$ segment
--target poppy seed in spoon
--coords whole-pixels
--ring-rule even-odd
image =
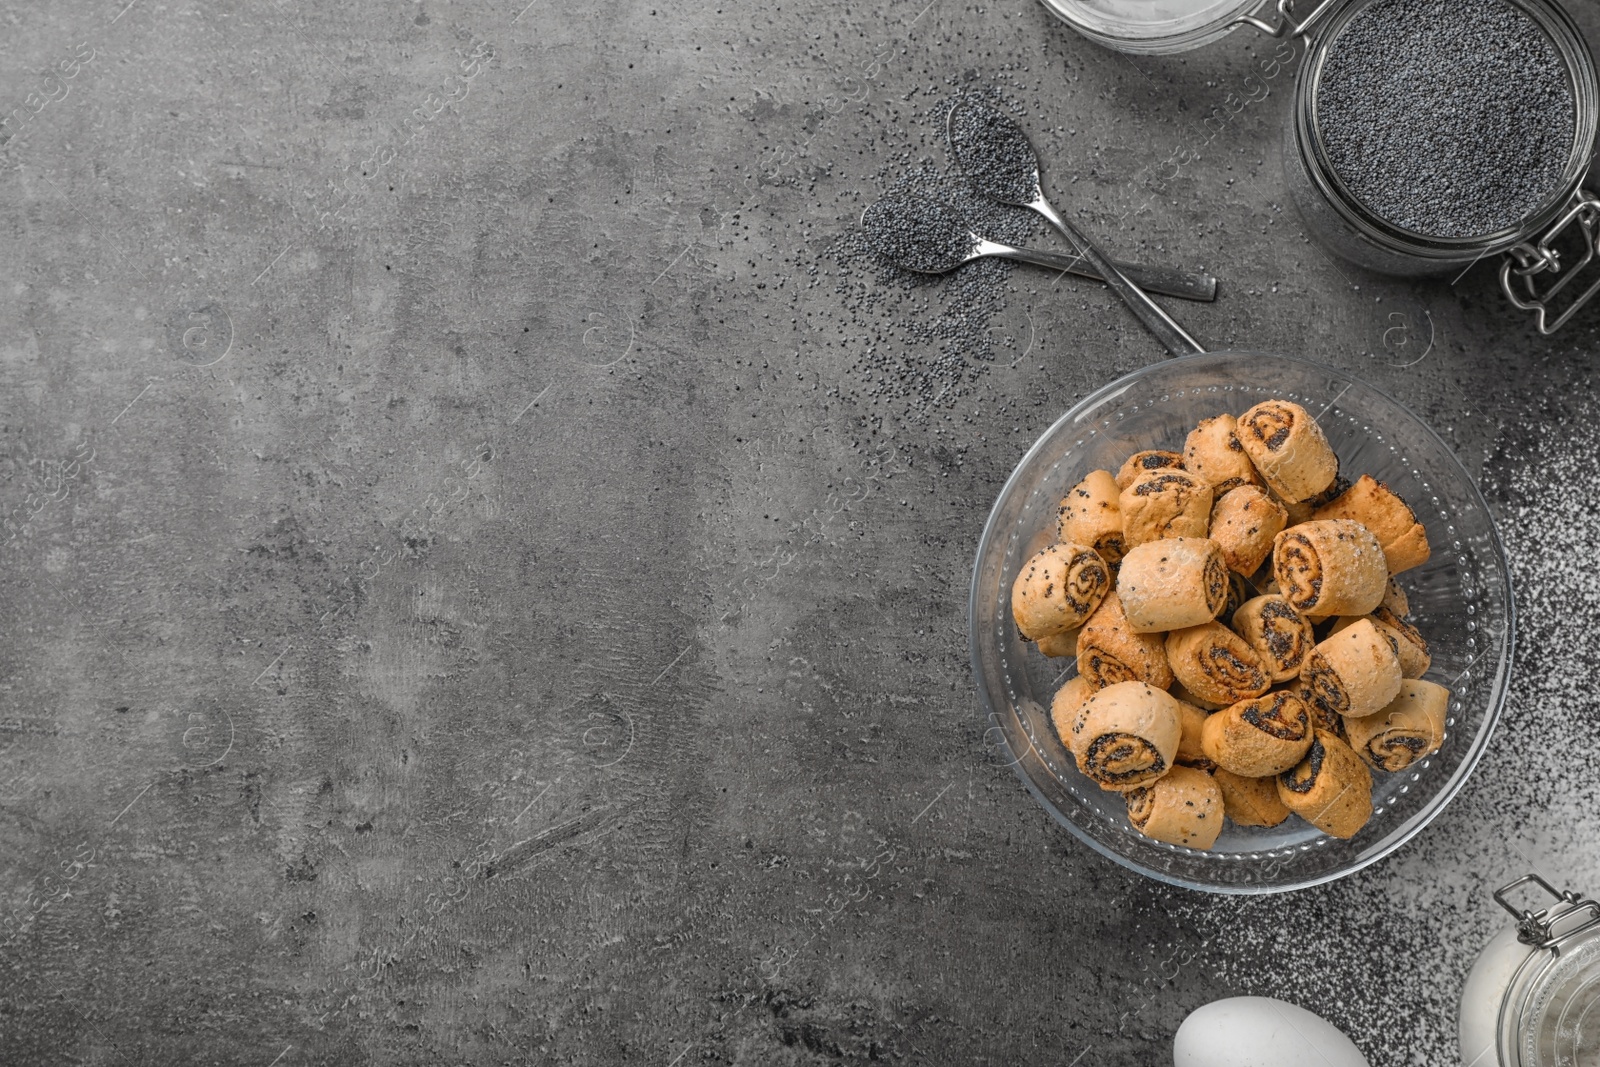
[[[950,115],[948,130],[951,150],[958,163],[969,176],[978,192],[993,199],[1010,204],[1028,204],[1036,198],[1040,181],[1037,157],[1025,133],[1013,119],[992,108],[969,99],[958,104]]]
[[[875,203],[862,214],[862,226],[868,238],[883,255],[905,269],[926,273],[942,273],[952,270],[967,260],[976,249],[977,241],[968,227],[952,208],[935,200],[891,195]]]

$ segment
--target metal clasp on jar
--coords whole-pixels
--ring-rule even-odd
[[[1600,291],[1600,275],[1551,322],[1550,317],[1553,299],[1563,293],[1600,254],[1600,198],[1580,187],[1575,193],[1571,204],[1536,243],[1519,243],[1508,250],[1502,262],[1500,276],[1504,293],[1518,308],[1535,312],[1540,333],[1548,335],[1558,330]],[[1564,269],[1556,242],[1575,221],[1583,233],[1582,256]],[[1541,275],[1562,275],[1541,292],[1537,281]]]
[[[1540,949],[1549,949],[1559,956],[1561,944],[1583,932],[1600,925],[1600,902],[1581,897],[1570,891],[1559,891],[1539,875],[1530,873],[1499,888],[1493,894],[1493,899],[1517,920],[1518,941]],[[1558,902],[1540,911],[1516,908],[1507,898],[1508,893],[1527,884],[1536,884]],[[1567,925],[1568,921],[1588,911],[1588,917],[1574,925]]]
[[[1241,16],[1233,20],[1232,25],[1245,25],[1250,26],[1273,38],[1298,38],[1308,32],[1310,27],[1342,0],[1323,0],[1303,20],[1296,22],[1291,12],[1296,0],[1277,0],[1276,7],[1277,22],[1269,22],[1254,16]]]

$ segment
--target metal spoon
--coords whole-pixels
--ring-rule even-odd
[[[999,202],[1032,208],[1058,229],[1174,357],[1197,353],[1205,350],[1142,289],[1113,264],[1086,237],[1057,213],[1043,194],[1038,159],[1024,131],[1007,116],[968,97],[953,107],[947,120],[947,136],[953,157],[972,179],[977,191]],[[967,124],[957,120],[963,114],[975,117],[977,124]]]
[[[997,256],[1056,269],[1094,280],[1104,279],[1084,257],[1017,247],[985,238],[967,227],[956,208],[941,202],[890,196],[868,207],[862,214],[862,226],[878,243],[881,252],[902,268],[921,273],[946,273],[979,258]],[[1150,290],[1185,299],[1208,302],[1216,299],[1217,279],[1207,274],[1118,262],[1118,269]],[[919,240],[909,244],[894,238],[918,229]]]

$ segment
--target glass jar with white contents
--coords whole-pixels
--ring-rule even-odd
[[[1386,189],[1411,189],[1418,153],[1395,154],[1405,175],[1384,173],[1382,161],[1361,158],[1379,125],[1354,127],[1348,114],[1330,116],[1326,90],[1384,95],[1381,78],[1397,68],[1382,48],[1365,55],[1356,42],[1376,36],[1363,22],[1385,4],[1392,23],[1394,0],[1275,0],[1275,10],[1263,19],[1263,0],[1042,0],[1046,7],[1079,32],[1102,45],[1130,53],[1158,54],[1187,50],[1215,40],[1243,25],[1277,38],[1305,39],[1306,49],[1285,134],[1284,167],[1287,190],[1310,231],[1331,251],[1363,268],[1396,276],[1456,275],[1479,262],[1499,257],[1502,288],[1516,306],[1534,313],[1541,332],[1552,333],[1600,292],[1599,270],[1585,271],[1600,255],[1600,198],[1584,188],[1600,129],[1600,83],[1593,55],[1574,21],[1557,0],[1499,0],[1526,31],[1526,41],[1507,38],[1510,56],[1530,46],[1549,56],[1548,82],[1560,91],[1565,126],[1536,162],[1519,153],[1508,156],[1507,172],[1522,166],[1537,172],[1537,184],[1503,200],[1481,186],[1458,198],[1439,192],[1458,186],[1460,171],[1441,153],[1439,168],[1419,168],[1440,183],[1405,195],[1443,214],[1453,210],[1479,224],[1428,226],[1384,202]],[[1526,99],[1509,92],[1504,128],[1524,129],[1529,107],[1549,94]],[[1450,17],[1416,23],[1418,40],[1449,34]],[[1447,132],[1421,131],[1416,140],[1421,149],[1453,142]],[[1496,161],[1487,159],[1482,169],[1489,174],[1502,172]],[[1352,180],[1352,171],[1365,171],[1366,184]],[[1377,34],[1386,44],[1403,34]]]
[[[1529,874],[1495,891],[1494,897],[1517,921],[1502,931],[1484,948],[1467,980],[1460,1005],[1460,1047],[1463,1067],[1600,1067],[1600,902],[1556,889],[1538,875]],[[1509,894],[1526,886],[1538,886],[1554,900],[1542,910],[1519,908],[1509,901]]]

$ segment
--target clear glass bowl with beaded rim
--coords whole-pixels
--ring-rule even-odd
[[[978,550],[970,602],[970,642],[976,678],[989,723],[988,734],[1041,805],[1084,843],[1121,864],[1165,883],[1221,893],[1272,893],[1326,883],[1376,862],[1422,831],[1461,788],[1488,744],[1505,699],[1514,637],[1513,595],[1502,546],[1483,496],[1448,446],[1423,422],[1384,392],[1322,364],[1278,355],[1219,351],[1165,361],[1127,375],[1087,397],[1046,431],[1010,476],[989,517]],[[1053,731],[1048,710],[1052,694],[1076,669],[1071,659],[1050,659],[1021,639],[1010,616],[1010,588],[1023,561],[1052,540],[1059,501],[1088,471],[1117,468],[1130,453],[1149,448],[1181,448],[1187,432],[1201,419],[1226,412],[1236,415],[1269,397],[1293,400],[1317,417],[1349,478],[1368,472],[1408,500],[1427,530],[1433,558],[1401,576],[1415,623],[1429,642],[1433,661],[1427,677],[1453,690],[1446,736],[1439,752],[1400,773],[1374,772],[1374,816],[1349,842],[1328,837],[1295,816],[1276,828],[1240,827],[1229,821],[1212,850],[1200,851],[1153,841],[1133,830],[1120,795],[1101,790],[1081,774]]]

